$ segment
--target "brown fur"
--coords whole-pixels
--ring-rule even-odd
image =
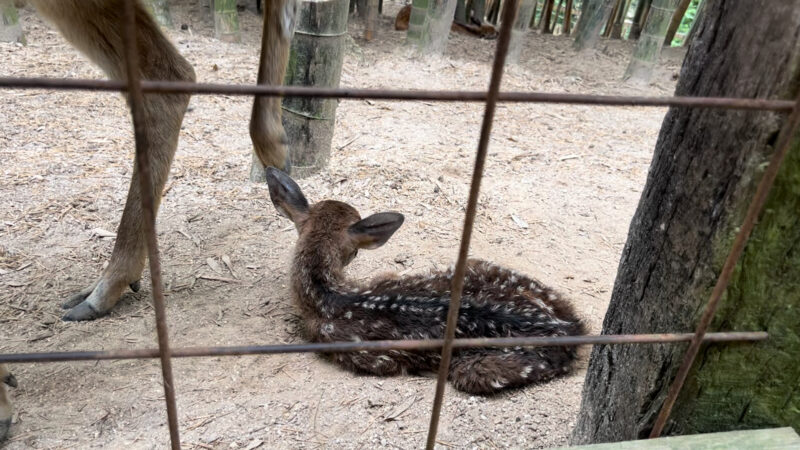
[[[38,11],[53,23],[72,44],[84,53],[114,80],[125,80],[124,42],[121,33],[123,29],[123,0],[31,0]],[[144,244],[138,175],[138,171],[134,170],[114,249],[108,265],[98,280],[69,299],[64,306],[71,309],[65,316],[65,320],[88,320],[104,315],[114,306],[127,287],[140,279],[146,260],[146,249]],[[153,194],[158,206],[176,148],[182,120],[189,101],[188,94],[149,94],[144,97],[144,126],[152,175]],[[141,2],[136,0],[137,39],[141,78],[149,80],[195,81],[195,74],[191,66],[178,52],[160,30]],[[286,25],[285,7],[294,4],[292,0],[272,0],[267,2],[266,27],[262,52],[258,79],[260,83],[280,84],[288,58],[290,27]],[[280,99],[255,98],[251,126],[251,133],[256,154],[263,164],[284,167],[286,154],[280,117]]]
[[[453,270],[435,271],[428,274],[405,277],[380,277],[365,285],[358,285],[345,278],[344,268],[356,255],[359,249],[378,247],[402,224],[402,216],[395,213],[381,213],[362,220],[356,210],[345,203],[328,200],[309,206],[296,184],[284,174],[273,171],[267,175],[273,204],[294,221],[299,233],[293,264],[291,285],[293,298],[303,317],[305,338],[313,342],[358,341],[394,339],[434,339],[443,338]],[[456,333],[457,338],[533,336],[560,336],[585,334],[584,327],[568,302],[553,290],[526,276],[481,260],[469,260]],[[569,347],[515,348],[501,349],[467,349],[454,351],[449,376],[457,389],[476,394],[488,394],[547,380],[568,373],[576,356],[576,349]],[[330,354],[334,361],[351,371],[385,376],[404,373],[437,370],[440,358],[438,351],[384,351]],[[393,217],[397,218],[392,226],[385,225]]]

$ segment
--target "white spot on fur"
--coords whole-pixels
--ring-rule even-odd
[[[520,376],[523,378],[527,378],[531,372],[532,372],[533,368],[532,366],[527,366],[523,368],[524,369],[520,372]]]
[[[505,387],[506,385],[506,381],[504,380],[494,380],[491,382],[491,386],[496,389],[501,389]]]
[[[352,319],[352,311],[347,311],[344,316],[347,319]]]

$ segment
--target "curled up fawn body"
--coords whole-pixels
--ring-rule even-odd
[[[292,295],[301,312],[305,337],[312,342],[355,341],[398,339],[440,339],[444,336],[453,270],[406,277],[381,277],[361,286],[346,279],[343,268],[355,258],[359,249],[372,249],[383,245],[403,223],[403,215],[392,212],[378,213],[363,219],[353,207],[341,202],[328,200],[309,205],[298,185],[287,175],[275,169],[268,169],[267,177],[272,201],[278,211],[294,222],[299,234],[294,256],[291,279]],[[469,260],[456,331],[456,338],[538,336],[563,336],[584,334],[584,327],[569,303],[557,293],[534,279],[485,261]],[[489,394],[551,379],[569,372],[576,357],[576,349],[572,347],[501,348],[454,349],[449,378],[457,389],[475,394]],[[384,376],[438,370],[440,351],[412,351],[388,350],[331,354],[333,361],[354,372]]]

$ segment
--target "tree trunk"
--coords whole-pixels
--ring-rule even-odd
[[[553,34],[558,23],[561,11],[563,4],[563,0],[559,0],[559,1],[552,17],[553,17],[551,26],[549,30],[550,33]]]
[[[213,0],[213,11],[215,31],[215,37],[220,40],[226,42],[241,42],[241,37],[240,33],[236,0]]]
[[[474,20],[478,20],[479,24],[483,24],[485,20],[485,10],[486,0],[473,0],[471,4],[472,15],[470,17]]]
[[[667,46],[671,45],[676,33],[689,6],[692,0],[681,0],[677,7],[674,13],[669,25],[665,36],[664,45]]]
[[[610,37],[611,31],[616,18],[624,0],[616,0],[613,7],[612,12],[609,17],[603,29],[602,36],[607,38]]]
[[[541,33],[545,34],[549,33],[550,26],[552,13],[553,10],[554,0],[545,0],[542,18],[540,19],[541,25]]]
[[[356,0],[356,13],[359,20],[363,21],[367,21],[368,11],[368,5],[367,7],[368,0]]]
[[[285,85],[297,85],[334,88],[339,86],[345,48],[345,38],[347,34],[348,0],[305,0],[300,2],[295,36],[292,42],[285,81]],[[330,98],[286,97],[283,101],[283,125],[288,138],[293,176],[303,177],[317,172],[325,166],[329,159],[335,120],[335,113],[338,101]]]
[[[571,25],[571,21],[573,9],[573,0],[567,0],[565,9],[563,25],[563,35],[569,35],[570,33]]]
[[[670,108],[663,122],[646,184],[631,225],[603,327],[603,334],[693,332],[767,162],[785,116],[775,113],[682,108]],[[797,393],[800,370],[800,319],[800,157],[800,136],[794,136],[792,146],[709,331],[768,331],[769,340],[756,344],[707,345],[702,351],[673,410],[665,432],[674,435],[784,426],[800,427],[800,397]],[[791,99],[800,94],[800,9],[792,2],[707,0],[709,4],[695,42],[688,50],[675,95]],[[648,436],[687,346],[683,345],[595,346],[590,358],[579,416],[573,434],[573,444],[631,440]]]
[[[610,38],[615,39],[621,39],[622,35],[622,31],[624,26],[625,20],[627,16],[627,12],[630,6],[630,0],[623,0],[621,5],[621,9],[617,12],[617,16],[616,18],[610,34]]]
[[[624,80],[634,80],[648,83],[657,64],[662,48],[663,39],[678,0],[655,0],[650,10],[644,29],[644,36],[640,36],[630,62],[623,77]]]
[[[630,40],[638,40],[640,36],[643,25],[652,0],[638,0],[637,7],[634,15],[632,24],[630,32],[628,38]]]
[[[521,0],[519,6],[517,17],[511,32],[511,38],[507,55],[507,63],[511,64],[518,63],[525,36],[528,30],[528,26],[535,11],[537,4],[537,0]]]
[[[612,11],[615,0],[584,0],[583,10],[575,31],[576,36],[573,48],[578,51],[594,48],[599,38],[600,32],[602,27],[606,22]]]
[[[172,28],[173,24],[169,10],[169,0],[147,0],[145,3],[148,9],[161,27]]]
[[[379,0],[367,0],[367,17],[364,36],[365,40],[370,41],[375,40],[378,26]]]
[[[466,2],[465,0],[457,0],[456,8],[454,18],[454,22],[461,24],[466,24],[468,19],[468,15],[467,11]]]
[[[26,40],[19,22],[18,12],[13,0],[0,0],[0,42],[18,42],[26,45]]]
[[[407,40],[425,54],[440,54],[444,52],[456,9],[457,0],[413,0],[409,26],[407,33]]]

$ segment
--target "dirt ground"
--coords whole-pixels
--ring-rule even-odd
[[[0,95],[0,352],[56,351],[153,347],[155,332],[147,276],[139,294],[128,293],[109,316],[89,323],[62,323],[59,303],[93,281],[109,256],[131,172],[133,149],[130,119],[120,94],[1,90]],[[502,104],[498,107],[471,251],[473,256],[489,259],[531,275],[569,295],[593,332],[599,332],[630,220],[644,182],[665,109],[518,104]],[[159,219],[171,338],[174,346],[296,343],[296,317],[287,292],[287,271],[296,234],[290,223],[275,213],[265,186],[248,183],[250,143],[247,131],[251,101],[244,97],[198,96],[192,100]],[[174,362],[182,437],[184,448],[418,448],[424,445],[435,382],[431,377],[381,378],[351,375],[311,354],[178,360]],[[311,201],[333,198],[351,203],[364,214],[391,209],[406,214],[406,224],[384,248],[361,254],[352,265],[350,275],[364,280],[377,271],[417,272],[452,264],[456,254],[482,111],[480,104],[343,100],[339,105],[330,167],[300,183]],[[21,386],[11,392],[16,411],[8,448],[165,448],[168,436],[158,361],[118,361],[114,362],[12,365]],[[577,371],[564,379],[491,398],[472,397],[448,388],[439,436],[442,448],[538,448],[565,445],[578,410],[587,351]],[[391,14],[402,5],[389,1],[376,42],[363,41],[359,24],[352,24],[341,85],[372,88],[486,89],[495,42],[453,33],[444,57],[420,58],[403,45],[405,34],[393,30]],[[671,95],[683,52],[669,50],[652,84],[638,88],[620,82],[632,46],[616,41],[578,58],[566,37],[529,34],[519,64],[509,67],[503,81],[504,90],[587,93]],[[241,12],[243,44],[225,44],[215,40],[206,0],[188,0],[173,6],[174,21],[190,28],[168,34],[194,66],[201,82],[255,83],[259,21],[252,10]],[[29,46],[0,44],[0,76],[104,77],[29,10],[21,12]]]

